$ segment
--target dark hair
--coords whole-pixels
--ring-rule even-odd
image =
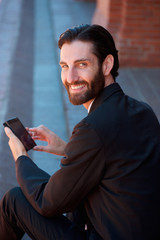
[[[94,46],[94,53],[97,57],[99,59],[99,63],[102,64],[107,55],[111,54],[114,58],[114,64],[111,73],[114,79],[118,76],[119,61],[118,58],[118,52],[115,46],[115,44],[113,38],[109,32],[106,29],[99,25],[92,25],[84,24],[86,25],[81,25],[68,29],[63,33],[60,36],[58,43],[60,50],[64,43],[70,43],[75,40],[78,40],[88,42],[92,42]]]

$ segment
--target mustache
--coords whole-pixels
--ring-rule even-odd
[[[65,84],[68,88],[69,87],[72,85],[77,85],[84,84],[88,85],[88,82],[87,82],[83,80],[78,80],[80,81],[72,81],[72,83],[65,82],[67,83]]]

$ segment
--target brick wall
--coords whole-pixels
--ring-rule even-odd
[[[160,0],[97,0],[97,3],[95,13],[93,17],[93,22],[101,25],[107,28],[112,34],[116,42],[117,47],[119,51],[120,61],[121,66],[149,67],[160,67]]]

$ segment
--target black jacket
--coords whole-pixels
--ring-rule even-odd
[[[65,149],[66,157],[61,159],[61,169],[51,176],[39,169],[29,158],[22,156],[16,161],[17,178],[22,190],[29,201],[38,212],[48,217],[66,212],[72,212],[83,201],[87,216],[92,225],[102,238],[108,240],[141,240],[160,239],[159,219],[160,213],[160,126],[156,117],[151,109],[147,104],[141,103],[125,95],[119,85],[116,83],[105,88],[101,94],[96,98],[92,105],[89,115],[76,125],[71,136],[70,140]]]

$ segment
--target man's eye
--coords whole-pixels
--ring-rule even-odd
[[[68,67],[67,65],[61,65],[61,68],[64,69]]]
[[[82,67],[83,67],[87,65],[86,63],[81,63],[79,64],[81,68]]]

